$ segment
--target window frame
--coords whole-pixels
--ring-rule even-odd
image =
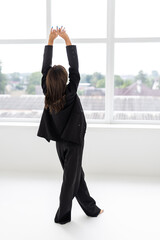
[[[71,38],[72,44],[87,43],[106,43],[106,61],[105,90],[105,117],[103,120],[91,119],[87,120],[88,123],[115,124],[154,124],[152,125],[160,124],[159,120],[152,121],[154,120],[113,120],[113,114],[114,108],[113,110],[114,96],[114,59],[115,43],[141,43],[148,42],[152,43],[156,42],[160,42],[160,37],[140,38],[139,37],[133,38],[115,38],[115,8],[116,0],[107,0],[107,25],[106,23],[107,31],[107,36],[104,38]],[[0,44],[47,44],[51,25],[52,25],[51,20],[51,5],[53,0],[46,0],[46,35],[45,39],[0,39]],[[20,118],[1,118],[0,122],[5,122],[9,121],[18,122],[34,122],[38,123],[40,119]],[[57,39],[55,44],[64,44],[64,41],[61,39]]]

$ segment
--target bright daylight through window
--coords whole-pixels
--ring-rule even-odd
[[[160,121],[160,66],[159,62],[160,48],[160,30],[159,26],[160,18],[159,12],[160,4],[159,0],[110,0],[88,1],[82,0],[76,3],[76,8],[79,10],[74,12],[72,7],[68,8],[68,5],[75,6],[75,0],[70,0],[66,1],[62,0],[0,0],[0,7],[1,11],[0,18],[0,27],[1,31],[0,40],[0,121],[33,121],[38,122],[41,116],[44,104],[44,96],[41,87],[41,71],[44,47],[47,43],[48,36],[48,32],[51,26],[55,27],[63,25],[71,38],[72,44],[76,44],[79,58],[79,68],[81,79],[78,89],[78,94],[81,100],[87,120],[91,122],[114,123],[118,122],[153,123]],[[54,41],[52,65],[57,64],[61,64],[68,70],[68,62],[65,43],[58,38]],[[57,10],[61,5],[61,15]]]

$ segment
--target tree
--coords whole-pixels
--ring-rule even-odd
[[[151,74],[155,80],[156,79],[159,78],[159,74],[157,70],[153,70]]]
[[[26,90],[28,94],[35,94],[35,85],[28,85],[27,88],[27,90]]]
[[[142,82],[143,83],[145,83],[147,80],[147,76],[148,75],[144,74],[143,70],[141,70],[137,73],[139,74],[135,76],[135,79],[138,80],[140,79]]]
[[[119,75],[115,75],[114,79],[115,81],[115,87],[120,88],[125,88],[131,85],[134,81],[135,80],[129,79],[125,79],[125,80],[120,77]]]
[[[5,94],[5,88],[7,83],[5,74],[2,74],[2,70],[1,61],[0,62],[0,94]]]
[[[90,82],[92,86],[96,87],[97,81],[103,79],[104,77],[104,75],[100,74],[102,73],[96,72],[94,74],[93,72],[92,78],[91,76]]]
[[[133,80],[129,79],[126,79],[123,84],[122,88],[125,88],[129,86],[133,83]]]
[[[115,87],[122,88],[124,83],[124,81],[119,75],[115,75],[114,78]]]
[[[105,78],[98,80],[96,84],[96,88],[105,88]]]
[[[26,91],[28,94],[35,94],[35,87],[36,85],[40,85],[41,79],[42,76],[40,72],[34,72],[29,76],[28,83]]]
[[[151,87],[153,83],[153,81],[149,78],[147,74],[144,74],[143,70],[141,70],[139,71],[137,76],[135,76],[135,80],[141,80],[143,84],[144,84],[149,87]]]
[[[34,85],[39,85],[40,84],[41,76],[42,76],[40,72],[34,72],[30,75],[29,79],[29,83],[33,84]]]
[[[85,74],[81,74],[81,81],[80,79],[81,83],[90,83],[90,81],[92,77],[92,75]]]
[[[87,73],[86,78],[86,82],[89,83],[91,82],[92,77],[91,73],[89,76]]]
[[[20,82],[21,81],[20,77],[20,73],[18,72],[14,72],[10,74],[10,80],[14,82]]]

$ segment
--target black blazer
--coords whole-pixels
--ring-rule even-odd
[[[67,45],[66,49],[69,65],[70,65],[69,70],[69,82],[66,87],[66,102],[63,109],[55,115],[54,111],[52,115],[50,115],[49,108],[45,109],[44,107],[39,127],[37,134],[37,136],[45,138],[49,142],[51,140],[56,141],[63,140],[73,142],[79,144],[83,141],[86,131],[87,125],[84,114],[82,106],[79,98],[77,94],[77,89],[80,81],[79,66],[77,51],[76,45]],[[52,66],[52,60],[53,46],[49,45],[45,45],[44,51],[42,68],[41,72],[42,74],[41,84],[44,95],[46,94],[46,78],[48,71]]]

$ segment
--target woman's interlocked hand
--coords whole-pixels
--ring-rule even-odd
[[[62,25],[61,28],[60,27],[59,29],[57,25],[57,30],[59,36],[63,38],[65,41],[68,37],[68,36],[65,29],[65,26],[64,29]]]
[[[50,31],[48,43],[48,45],[53,45],[53,41],[59,36],[64,39],[66,43],[70,45],[71,44],[68,34],[66,32],[65,27],[61,26],[61,28],[58,28],[58,25],[55,30],[53,27],[52,27]]]
[[[49,38],[49,42],[53,42],[58,36],[58,34],[57,30],[53,29],[53,26],[50,31]]]

